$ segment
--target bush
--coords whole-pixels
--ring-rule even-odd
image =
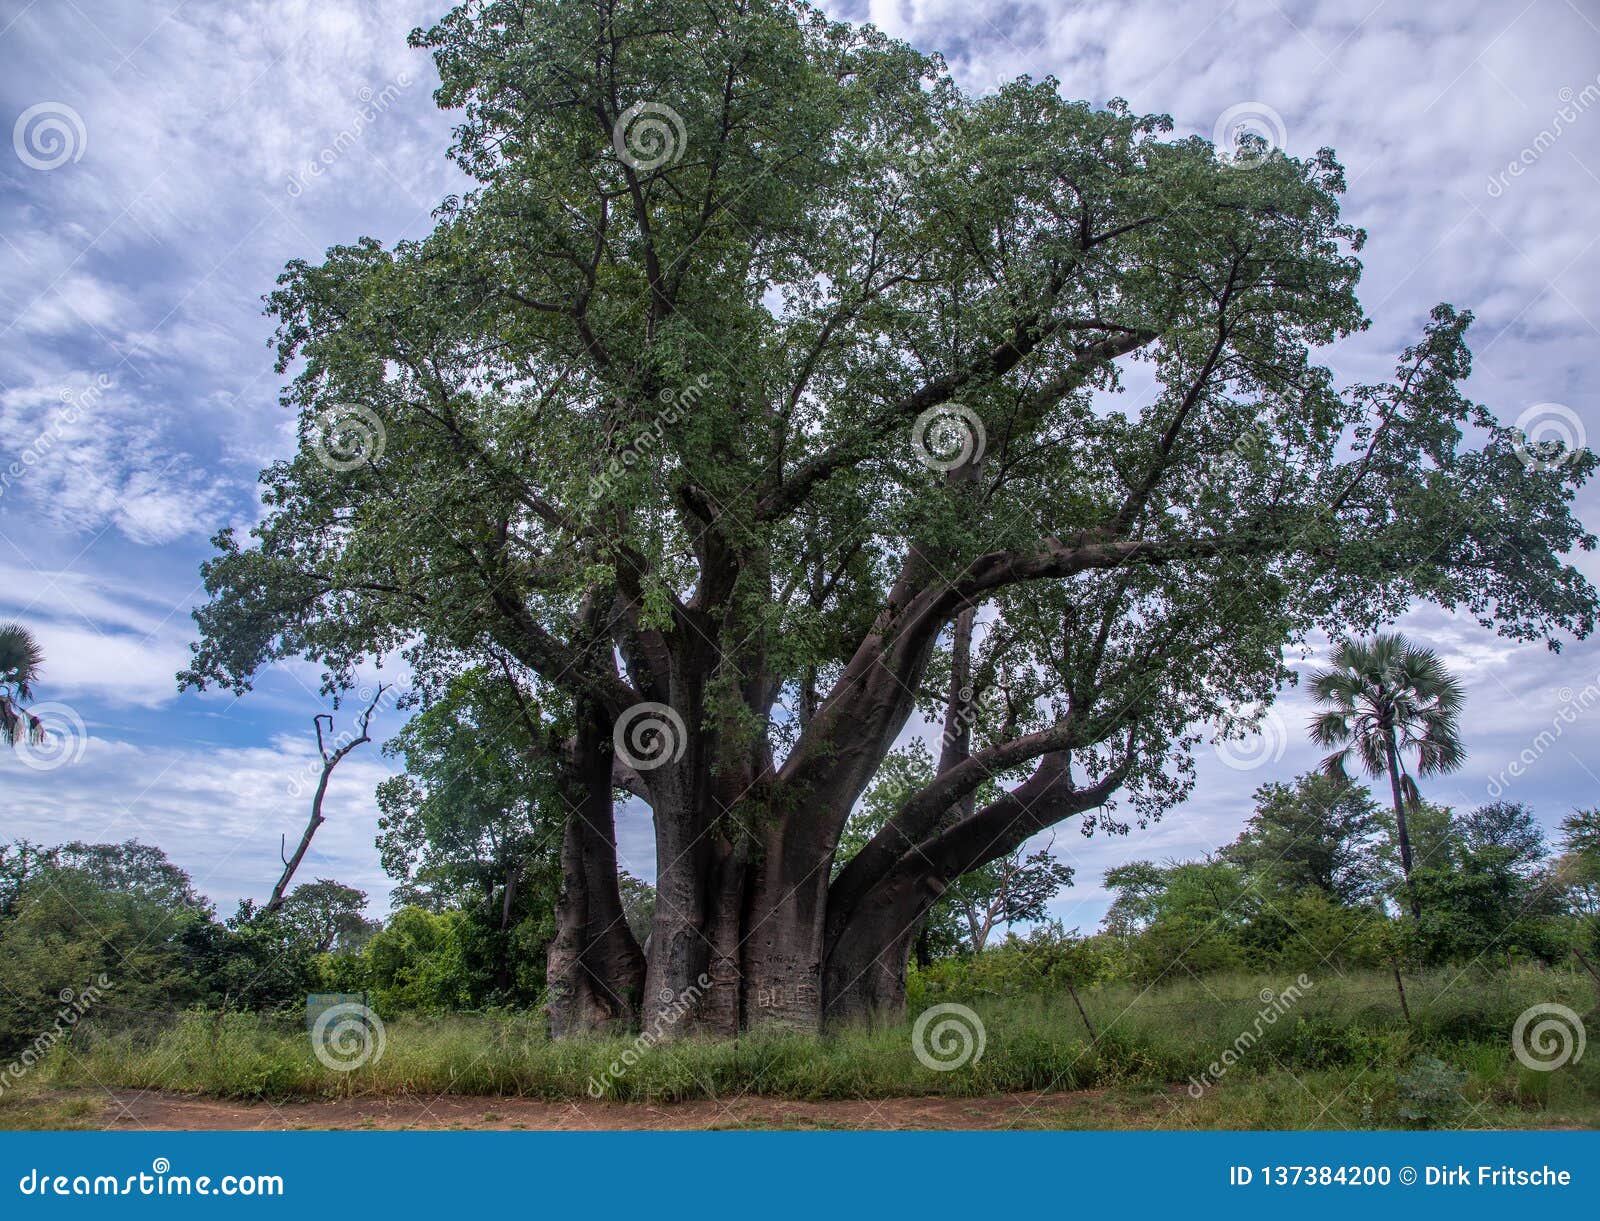
[[[10,917],[0,924],[0,963],[4,964],[6,1003],[0,1006],[0,1054],[10,1055],[52,1028],[74,997],[86,997],[93,990],[94,1001],[88,1011],[137,1012],[172,1008],[198,999],[202,991],[188,947],[188,937],[206,918],[202,912],[184,909],[172,910],[139,893],[109,891],[78,870],[49,867],[19,886]]]
[[[1462,1092],[1468,1074],[1431,1055],[1421,1055],[1414,1060],[1408,1070],[1398,1078],[1395,1111],[1400,1119],[1415,1126],[1437,1127],[1457,1119],[1465,1110],[1468,1104]]]

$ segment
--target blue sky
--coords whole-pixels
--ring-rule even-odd
[[[461,183],[443,155],[452,121],[432,104],[432,63],[405,45],[406,31],[443,13],[443,4],[292,0],[198,3],[32,0],[0,16],[0,115],[13,137],[0,159],[0,617],[25,620],[46,644],[45,710],[67,733],[60,766],[41,772],[0,751],[0,839],[140,839],[162,845],[227,912],[242,895],[264,896],[277,872],[278,839],[303,825],[312,715],[325,708],[314,667],[277,666],[246,696],[178,694],[173,676],[185,662],[209,535],[256,519],[255,472],[292,445],[291,416],[280,407],[260,299],[284,263],[368,233],[387,242],[427,232],[431,207]],[[984,0],[877,0],[823,6],[945,54],[958,80],[980,92],[1020,72],[1059,77],[1065,94],[1172,114],[1179,131],[1212,135],[1227,114],[1248,115],[1300,155],[1331,144],[1349,169],[1346,217],[1370,230],[1362,295],[1373,329],[1324,357],[1344,381],[1381,379],[1438,300],[1475,310],[1473,394],[1510,422],[1529,412],[1583,441],[1600,434],[1600,14],[1588,0],[1436,5],[1123,0],[1077,4]],[[1549,825],[1573,806],[1600,803],[1600,643],[1572,644],[1558,657],[1423,608],[1402,625],[1444,652],[1468,685],[1466,769],[1429,787],[1430,797],[1465,808],[1498,794],[1529,802]],[[1235,836],[1255,785],[1313,767],[1303,701],[1291,691],[1257,743],[1202,753],[1195,797],[1156,827],[1119,841],[1057,833],[1056,851],[1079,865],[1079,883],[1054,905],[1069,924],[1094,925],[1105,905],[1099,874],[1122,859],[1193,856]],[[381,912],[389,887],[377,864],[373,788],[390,764],[369,747],[341,765],[304,878],[329,875],[366,888]],[[652,874],[648,821],[629,810],[619,829],[623,859],[641,877]],[[1600,527],[1600,492],[1587,490],[1579,512]],[[392,733],[402,715],[390,709],[377,728]]]

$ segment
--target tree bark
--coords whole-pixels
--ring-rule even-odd
[[[624,918],[618,882],[612,783],[613,767],[610,725],[595,709],[584,713],[573,748],[570,777],[571,803],[563,840],[561,896],[557,908],[557,930],[547,952],[547,980],[552,1036],[557,1037],[589,1031],[620,1032],[635,1028],[639,1021],[646,968],[644,956]]]
[[[1390,778],[1398,844],[1400,852],[1403,877],[1410,910],[1414,920],[1420,920],[1421,914],[1420,902],[1413,884],[1413,857],[1405,811],[1405,805],[1400,778],[1398,754],[1392,729],[1386,727],[1384,731],[1384,742]]]
[[[904,851],[891,870],[848,909],[831,914],[824,980],[827,1023],[831,1026],[901,1015],[904,1011],[907,943],[917,923],[941,896],[950,881],[1009,853],[1037,832],[1076,813],[1100,806],[1122,782],[1126,763],[1089,787],[1077,788],[1072,783],[1067,758],[1059,753],[1043,757],[1030,779],[982,809]],[[844,873],[835,883],[835,891],[846,881]]]

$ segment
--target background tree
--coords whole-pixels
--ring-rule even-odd
[[[380,812],[378,846],[385,871],[396,880],[395,902],[436,912],[459,910],[467,917],[460,933],[474,943],[466,958],[484,964],[503,1000],[532,998],[526,989],[544,984],[543,955],[555,931],[553,916],[560,887],[560,853],[567,812],[535,720],[506,673],[480,667],[457,676],[384,747],[385,754],[403,760],[405,772],[380,783],[377,795]],[[518,961],[532,954],[535,965]]]
[[[156,848],[131,841],[123,844],[75,843],[58,848],[8,853],[8,859],[27,863],[12,872],[11,898],[0,916],[0,962],[3,966],[5,1003],[0,1005],[0,1054],[10,1055],[52,1025],[63,1007],[81,995],[95,998],[88,1015],[104,1019],[113,1007],[125,1024],[137,1022],[142,1014],[162,1015],[207,997],[206,963],[193,950],[195,932],[212,925],[210,905],[196,895],[187,877]]]
[[[263,663],[307,656],[339,686],[364,658],[401,651],[424,685],[501,658],[563,736],[571,809],[549,977],[559,983],[558,1031],[639,1020],[668,1029],[702,973],[714,982],[681,1024],[723,1036],[768,1021],[808,1029],[902,1006],[909,937],[950,884],[1069,818],[1112,832],[1153,819],[1188,791],[1195,725],[1270,694],[1288,674],[1282,651],[1315,631],[1365,630],[1420,597],[1476,614],[1518,640],[1591,630],[1595,593],[1563,553],[1594,544],[1569,511],[1595,456],[1523,466],[1514,433],[1460,394],[1470,315],[1441,305],[1385,383],[1340,388],[1311,353],[1367,324],[1354,295],[1362,233],[1339,219],[1343,174],[1333,154],[1256,156],[1248,173],[1200,139],[1170,139],[1170,119],[1063,100],[1054,81],[1016,80],[981,98],[961,93],[937,58],[785,0],[497,0],[457,8],[412,40],[435,54],[441,106],[460,111],[451,155],[474,185],[441,205],[433,232],[390,249],[368,237],[288,265],[270,302],[301,446],[264,474],[267,515],[246,541],[219,534],[188,683],[245,689]],[[849,816],[925,698],[947,707],[966,622],[970,666],[1026,698],[975,731],[967,756],[936,772],[835,875],[832,865]],[[622,920],[613,838],[617,759],[654,818],[657,863],[648,960]],[[1133,407],[1113,398],[1134,359],[1152,382]]]
[[[1073,883],[1074,869],[1054,859],[1049,845],[1029,854],[1022,846],[1013,852],[953,881],[944,898],[966,921],[965,951],[980,954],[997,928],[1044,919],[1051,898]]]
[[[1315,889],[1337,904],[1352,905],[1372,897],[1380,882],[1372,841],[1380,828],[1375,805],[1368,790],[1346,778],[1312,774],[1297,777],[1289,784],[1271,782],[1256,789],[1254,810],[1237,840],[1221,853],[1253,876],[1292,893],[1307,888]]]
[[[624,870],[619,874],[619,885],[624,917],[631,931],[642,946],[646,943],[655,903],[655,888]]]
[[[1105,884],[1116,895],[1107,916],[1108,928],[1123,929],[1133,977],[1149,983],[1164,979],[1176,972],[1197,976],[1211,971],[1241,968],[1247,964],[1246,931],[1264,904],[1244,871],[1230,861],[1214,855],[1201,860],[1154,865],[1149,862],[1134,862],[1106,871]]]
[[[29,854],[26,845],[19,842],[19,858],[26,860],[31,855],[34,868],[49,867],[74,873],[101,889],[129,894],[168,910],[210,912],[210,904],[195,889],[188,873],[170,861],[162,849],[133,840],[117,843],[92,843],[76,841],[45,849],[34,847]]]
[[[1335,648],[1332,668],[1313,674],[1310,692],[1323,709],[1312,722],[1313,741],[1335,749],[1323,764],[1331,777],[1348,777],[1348,763],[1353,754],[1370,777],[1389,777],[1396,836],[1412,916],[1421,918],[1420,900],[1412,885],[1413,853],[1406,819],[1407,807],[1421,801],[1414,779],[1406,770],[1406,755],[1415,754],[1417,775],[1424,776],[1455,770],[1465,761],[1465,751],[1459,736],[1459,714],[1464,698],[1463,689],[1432,650],[1413,645],[1400,634],[1379,634],[1369,642],[1345,641]]]
[[[1477,808],[1444,824],[1441,848],[1420,860],[1413,881],[1424,902],[1419,945],[1427,959],[1438,962],[1462,960],[1490,953],[1505,954],[1521,953],[1553,961],[1566,952],[1555,922],[1561,911],[1560,889],[1550,867],[1544,833],[1530,809],[1524,804],[1499,801]]]
[[[1159,900],[1166,886],[1167,869],[1152,862],[1139,860],[1113,867],[1106,871],[1103,880],[1105,887],[1113,896],[1102,925],[1114,935],[1125,938],[1133,936],[1147,928],[1157,913]]]
[[[367,895],[360,890],[326,878],[309,883],[303,883],[290,892],[278,913],[280,920],[291,932],[293,939],[317,954],[326,954],[336,949],[346,951],[359,949],[382,925],[366,918]]]
[[[1578,809],[1562,820],[1561,854],[1557,867],[1559,880],[1566,886],[1569,903],[1574,911],[1585,916],[1600,916],[1600,808]]]

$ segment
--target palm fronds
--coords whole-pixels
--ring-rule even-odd
[[[0,624],[0,739],[9,745],[24,741],[34,745],[42,744],[45,737],[44,723],[24,708],[20,701],[33,698],[33,686],[43,666],[43,650],[36,638],[23,625],[14,622]]]
[[[0,687],[11,687],[13,698],[32,699],[32,684],[38,679],[43,663],[43,651],[41,645],[28,629],[17,622],[0,624]]]

